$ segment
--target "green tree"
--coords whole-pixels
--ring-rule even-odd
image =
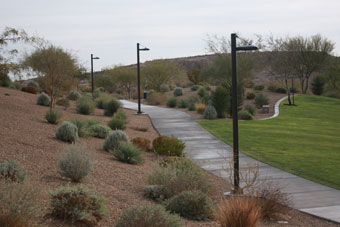
[[[225,87],[219,86],[218,86],[214,92],[213,91],[212,98],[213,105],[215,108],[217,113],[217,117],[220,118],[225,118],[227,113],[230,112],[231,106],[230,104],[231,100],[231,94]]]
[[[114,77],[116,82],[118,86],[128,94],[129,99],[131,99],[132,91],[137,88],[137,75],[136,71],[128,67],[117,67],[110,71],[110,72],[113,77]]]
[[[193,70],[187,72],[187,76],[189,80],[190,81],[195,84],[199,84],[199,83],[203,82],[203,80],[202,76],[200,72],[200,70],[195,70],[197,69]]]
[[[338,96],[340,97],[340,58],[338,57],[333,57],[327,66],[325,71],[325,75],[326,89],[327,93],[339,94]]]
[[[75,75],[77,71],[77,62],[75,58],[68,52],[59,47],[50,44],[50,45],[37,48],[31,55],[26,56],[23,62],[24,65],[34,71],[39,77],[42,87],[46,89],[48,93],[50,93],[51,97],[50,110],[54,107],[56,95],[60,92],[64,90],[69,90],[72,83]]]
[[[300,36],[289,38],[285,45],[287,50],[289,53],[289,57],[293,68],[300,81],[302,93],[306,93],[308,89],[309,79],[313,73],[320,72],[326,66],[332,52],[334,48],[334,43],[320,35],[315,35],[310,37],[306,38]]]
[[[324,89],[325,82],[324,78],[320,76],[316,76],[313,81],[312,84],[312,93],[316,95],[321,95],[323,93]]]

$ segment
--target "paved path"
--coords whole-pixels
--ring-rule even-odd
[[[155,128],[161,135],[177,137],[185,142],[186,146],[185,152],[200,164],[202,168],[226,179],[228,179],[229,174],[225,167],[226,160],[232,161],[232,148],[228,145],[224,143],[198,125],[192,117],[186,113],[178,110],[158,107],[154,106],[142,105],[142,111],[149,115]],[[288,193],[292,199],[293,207],[302,211],[334,221],[340,222],[340,191],[329,187],[318,184],[257,161],[241,153],[240,154],[240,169],[245,168],[250,164],[258,163],[260,170],[260,180],[265,179],[271,181],[282,188],[283,192]],[[129,101],[121,100],[125,108],[137,110],[137,104]]]

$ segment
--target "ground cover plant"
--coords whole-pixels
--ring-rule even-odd
[[[126,163],[131,164],[138,164],[143,162],[143,158],[141,157],[142,149],[134,145],[135,144],[121,142],[116,149],[112,150],[111,151],[112,154],[119,160]]]
[[[0,180],[3,180],[13,182],[23,182],[26,178],[27,173],[24,167],[17,162],[15,161],[5,161],[1,163],[0,164]]]
[[[296,102],[299,106],[286,106],[283,101],[280,106],[280,114],[277,118],[263,121],[245,121],[239,122],[240,131],[240,150],[250,156],[254,158],[289,172],[316,182],[340,189],[340,175],[338,169],[338,164],[340,160],[340,135],[339,131],[340,125],[339,119],[340,111],[340,100],[333,98],[310,96],[296,96]],[[199,124],[223,141],[232,145],[232,121],[211,121],[207,122],[201,121]]]

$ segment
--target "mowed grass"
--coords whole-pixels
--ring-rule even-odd
[[[269,120],[247,121],[239,121],[239,141],[240,151],[258,160],[307,179],[339,189],[340,189],[340,100],[332,98],[305,95],[296,97],[296,102],[297,106],[290,106],[284,105],[285,101],[281,103],[279,117]],[[232,121],[218,121],[201,121],[199,124],[221,140],[232,146]]]

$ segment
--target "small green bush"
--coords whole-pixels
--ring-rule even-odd
[[[177,104],[177,99],[172,97],[173,98],[169,98],[167,101],[166,105],[171,108],[175,108]]]
[[[169,92],[170,90],[170,88],[168,84],[161,84],[160,87],[160,92]]]
[[[7,74],[6,72],[5,74],[1,72],[0,79],[0,86],[6,87],[10,87],[11,89],[11,80]]]
[[[116,227],[172,227],[180,227],[184,226],[184,223],[178,215],[174,215],[170,214],[160,205],[149,205],[147,206],[134,206],[124,211],[123,215],[121,216],[116,225]]]
[[[100,91],[97,90],[93,92],[93,98],[95,99],[99,98],[102,94]]]
[[[84,223],[88,225],[93,226],[102,219],[106,217],[106,201],[104,197],[87,188],[83,186],[73,187],[68,186],[64,187],[60,187],[50,193],[52,197],[51,201],[51,205],[52,211],[51,213],[54,217],[66,220],[68,219],[72,221],[73,223],[78,222]]]
[[[118,148],[119,144],[119,143],[124,142],[128,142],[129,140],[128,136],[122,131],[120,130],[114,130],[113,132],[112,130],[106,138],[104,142],[103,148],[104,150],[109,152],[110,150],[114,150]]]
[[[73,90],[71,90],[68,96],[69,101],[70,100],[74,100],[72,101],[78,100],[81,96],[77,91]]]
[[[200,102],[200,98],[196,95],[192,95],[190,96],[185,100],[187,100],[189,105],[191,104],[195,104]]]
[[[121,105],[121,103],[117,100],[113,98],[104,103],[104,115],[107,116],[112,116],[117,112]]]
[[[251,92],[247,92],[246,97],[248,100],[251,100],[255,98],[256,97],[255,93]]]
[[[195,85],[191,87],[191,91],[197,91],[200,87],[200,85]]]
[[[174,137],[161,136],[156,138],[155,138],[153,142],[153,146],[154,152],[160,155],[176,156],[180,156],[178,157],[184,156],[184,152],[183,152],[185,147],[185,143],[178,139]]]
[[[184,191],[179,194],[171,198],[165,202],[165,208],[172,213],[176,213],[186,218],[194,220],[209,220],[213,219],[214,209],[213,203],[209,197],[204,193],[200,191]]]
[[[123,122],[127,122],[127,116],[122,110],[118,110],[114,115],[114,119],[115,118],[122,120]]]
[[[78,131],[78,135],[79,137],[83,137],[87,135],[86,127],[87,123],[87,120],[80,118],[75,118],[71,120],[71,123],[75,125],[76,126]]]
[[[322,94],[324,90],[325,80],[322,76],[317,76],[313,79],[312,84],[312,93],[315,95],[320,95]]]
[[[43,106],[49,106],[51,101],[50,97],[45,93],[43,92],[38,96],[37,100],[37,104]]]
[[[210,179],[207,173],[195,163],[187,159],[183,158],[178,158],[171,157],[172,159],[164,164],[154,168],[152,172],[148,175],[147,182],[150,185],[155,185],[160,186],[156,188],[154,187],[148,191],[152,190],[152,199],[163,200],[171,197],[184,191],[191,190],[199,190],[205,193],[210,193],[213,189],[213,184],[211,184]],[[146,189],[144,194],[147,196]]]
[[[27,87],[35,87],[38,91],[40,88],[38,83],[34,81],[30,81],[27,85]]]
[[[257,95],[255,99],[255,104],[257,108],[261,108],[264,105],[268,105],[269,101],[268,96],[266,94],[262,93],[261,93]]]
[[[173,92],[174,96],[178,97],[176,96],[182,96],[183,94],[183,89],[180,87],[176,87]]]
[[[126,128],[125,123],[125,122],[117,117],[114,117],[108,122],[108,126],[113,130],[124,130]]]
[[[0,164],[0,179],[3,179],[7,181],[15,182],[19,183],[24,181],[26,178],[27,173],[24,167],[17,162],[15,161],[5,161],[1,163]]]
[[[287,93],[287,90],[284,88],[280,87],[276,89],[275,92],[279,93],[283,93],[283,94]]]
[[[225,118],[228,111],[229,111],[230,107],[230,103],[231,97],[227,89],[221,86],[218,86],[215,91],[214,93],[213,91],[212,98],[213,105],[215,108],[217,113],[217,117],[221,118]]]
[[[64,106],[65,108],[65,109],[69,107],[70,105],[69,99],[63,98],[61,98],[57,100],[56,103],[56,104],[60,106]]]
[[[188,109],[190,111],[195,111],[196,110],[195,105],[196,104],[193,103],[189,104]]]
[[[37,188],[29,186],[29,184],[13,183],[8,183],[1,181],[0,182],[0,226],[5,227],[18,227],[35,226],[36,223],[41,214],[41,206],[40,202],[41,198],[39,190]]]
[[[76,104],[76,108],[77,112],[78,113],[86,115],[89,115],[93,113],[95,109],[95,105],[91,97],[85,96],[81,96],[83,97],[79,98]]]
[[[187,108],[188,106],[188,101],[186,99],[182,99],[178,101],[180,102],[177,103],[177,107],[180,108]]]
[[[100,124],[100,121],[96,119],[92,118],[90,118],[86,120],[86,126],[87,128],[93,126],[91,125]]]
[[[139,148],[132,144],[124,142],[120,143],[119,142],[118,148],[111,151],[112,154],[119,160],[125,163],[132,164],[136,164],[141,163],[143,162],[143,158],[141,156],[142,149]]]
[[[95,100],[96,102],[96,104],[97,108],[102,109],[104,109],[104,105],[106,101],[107,102],[110,98],[107,96],[101,96]]]
[[[109,127],[98,124],[95,124],[88,127],[87,131],[89,135],[94,137],[101,138],[106,138],[109,133],[110,133],[111,129]]]
[[[244,109],[245,111],[249,112],[249,115],[250,113],[253,117],[255,114],[256,110],[255,106],[251,105],[249,105],[249,104],[245,106]]]
[[[208,94],[208,93],[205,88],[201,87],[203,88],[200,88],[197,94],[202,98]]]
[[[86,152],[86,146],[71,144],[73,145],[69,145],[66,149],[66,152],[61,158],[58,163],[58,166],[60,170],[57,172],[63,177],[68,178],[75,182],[79,182],[90,173],[93,165],[90,157]]]
[[[62,114],[59,110],[55,109],[51,109],[47,111],[45,115],[45,119],[49,122],[48,123],[54,124],[58,124],[58,123],[62,116]]]
[[[204,112],[204,119],[212,120],[217,118],[217,113],[215,107],[210,104],[210,105],[207,106]]]
[[[258,84],[254,86],[254,90],[263,90],[264,89],[264,85],[262,84]]]
[[[240,120],[252,120],[253,118],[253,117],[249,112],[245,110],[242,110],[238,112],[238,116]]]
[[[56,138],[63,141],[73,143],[77,142],[78,138],[78,131],[77,127],[73,124],[69,122],[65,121],[58,129],[58,130],[56,134]]]

